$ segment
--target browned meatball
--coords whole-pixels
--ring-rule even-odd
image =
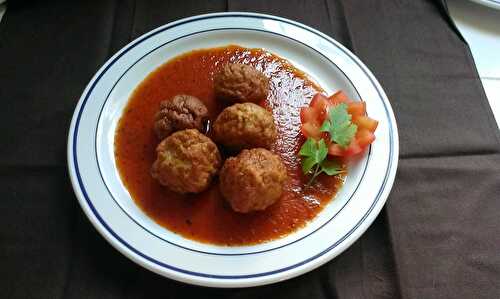
[[[281,196],[284,182],[287,178],[285,167],[279,157],[266,149],[257,148],[249,150],[243,150],[238,156],[227,159],[222,167],[220,175],[220,187],[221,193],[235,211],[245,213],[253,211],[263,210],[277,201]]]
[[[213,125],[213,131],[215,140],[220,143],[231,148],[235,149],[252,148],[256,147],[269,148],[276,139],[277,133],[272,114],[262,107],[252,103],[244,103],[240,104],[235,104],[223,110],[219,115]]]
[[[269,80],[263,73],[251,66],[243,64],[227,64],[222,67],[222,69],[214,78],[214,86],[216,96],[221,99],[232,102],[258,102],[267,98],[269,87]]]
[[[170,100],[162,101],[160,105],[160,109],[155,117],[154,129],[159,139],[163,139],[176,131],[186,129],[197,129],[203,132],[204,122],[208,117],[208,111],[205,105],[196,97],[188,95],[177,95]]]
[[[221,165],[221,157],[217,147],[210,139],[195,129],[188,129],[180,131],[174,133],[162,141],[157,147],[157,159],[152,166],[151,173],[153,177],[159,181],[159,183],[178,193],[196,193],[204,191],[210,184]]]

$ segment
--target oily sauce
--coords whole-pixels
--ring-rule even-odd
[[[307,78],[305,74],[280,57],[260,49],[249,49],[236,46],[196,50],[174,58],[161,66],[153,72],[138,86],[129,100],[115,133],[115,158],[121,178],[135,202],[142,210],[159,224],[171,231],[198,241],[222,245],[245,245],[259,243],[282,237],[303,226],[317,215],[335,194],[344,179],[337,177],[321,176],[312,187],[305,188],[308,178],[302,174],[298,152],[304,140],[300,134],[300,108],[308,105],[313,95],[323,90]],[[234,212],[224,200],[219,191],[217,177],[208,190],[200,194],[180,195],[168,190],[151,177],[150,169],[156,157],[155,149],[159,142],[153,131],[154,117],[162,100],[169,99],[178,94],[187,94],[195,96],[204,102],[208,109],[212,122],[225,106],[215,99],[213,88],[213,75],[227,62],[238,62],[252,65],[266,74],[270,79],[270,92],[268,98],[260,103],[272,112],[278,131],[278,138],[271,150],[280,156],[286,166],[289,178],[285,185],[282,198],[264,211],[245,214]]]

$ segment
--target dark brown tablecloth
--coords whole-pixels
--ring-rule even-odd
[[[0,297],[11,298],[273,298],[500,298],[500,141],[499,134],[468,48],[448,17],[444,1],[383,0],[272,1],[260,0],[198,1],[192,0],[170,1],[104,1],[11,1],[0,27]],[[175,282],[142,269],[114,250],[96,231],[82,213],[71,188],[66,169],[66,136],[73,110],[86,83],[109,56],[135,37],[165,23],[196,14],[221,11],[256,11],[290,18],[314,27],[335,38],[358,55],[374,73],[386,91],[395,111],[400,133],[401,158],[397,177],[386,208],[367,232],[349,249],[339,257],[314,271],[286,282],[255,288],[226,290],[195,287]]]

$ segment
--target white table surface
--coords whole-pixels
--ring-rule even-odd
[[[448,0],[448,5],[450,13],[457,26],[468,43],[470,47],[486,94],[498,125],[500,128],[500,10],[496,10],[473,2],[469,0]],[[0,5],[0,23],[6,9],[6,3]],[[0,0],[0,3],[4,1]]]
[[[448,0],[448,6],[451,16],[470,47],[480,77],[486,94],[498,125],[500,128],[500,10],[495,9],[467,0]]]

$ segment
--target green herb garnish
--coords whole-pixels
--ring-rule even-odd
[[[304,157],[302,160],[302,169],[304,174],[311,174],[311,178],[307,184],[308,187],[320,173],[324,173],[330,176],[339,174],[344,172],[343,168],[336,162],[331,160],[328,160],[327,157],[328,150],[325,141],[321,138],[318,142],[312,138],[308,138],[299,151],[299,155]]]
[[[351,115],[347,111],[347,106],[344,102],[329,109],[328,118],[325,120],[320,129],[321,132],[328,132],[330,135],[330,139],[334,142],[345,148],[348,147],[352,139],[355,135],[357,131],[357,126],[351,122]]]

